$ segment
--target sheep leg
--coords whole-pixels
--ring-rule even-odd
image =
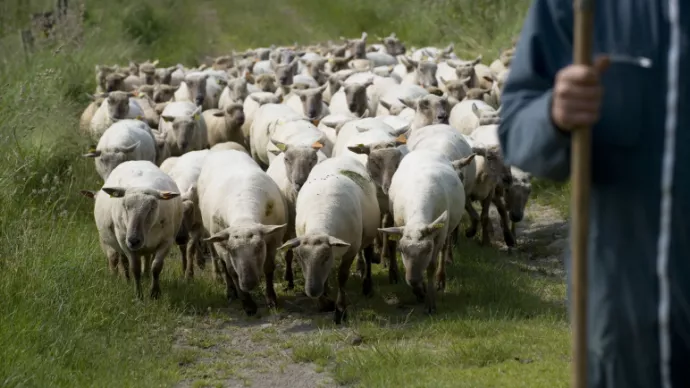
[[[366,274],[366,269],[365,260],[362,253],[361,252],[357,254],[356,259],[356,271],[360,278],[364,278]]]
[[[150,297],[153,299],[158,299],[161,293],[160,286],[160,274],[163,268],[165,258],[168,254],[170,246],[167,246],[160,249],[156,252],[155,257],[153,261],[151,266],[152,278],[152,283],[150,293]]]
[[[338,291],[334,315],[334,320],[335,324],[340,324],[344,321],[347,321],[347,312],[346,310],[348,302],[345,287],[348,279],[351,266],[354,259],[354,255],[346,255],[342,257],[338,273]]]
[[[329,294],[330,294],[329,290],[328,279],[324,283],[324,291],[322,295],[318,299],[318,308],[319,312],[333,312],[336,308],[335,301],[329,298]]]
[[[130,269],[128,258],[121,254],[118,254],[120,264],[121,264],[126,281],[130,281],[130,272],[129,267]]]
[[[470,218],[471,226],[466,230],[465,235],[468,238],[472,238],[476,235],[478,228],[479,221],[480,217],[472,205],[471,201],[467,201],[465,206],[465,210]]]
[[[195,261],[198,261],[198,257],[199,251],[198,251],[196,242],[192,239],[186,246],[186,251],[187,259],[185,273],[185,279],[191,280],[194,276],[194,269]]]
[[[500,222],[503,233],[505,243],[509,247],[514,247],[516,244],[515,239],[510,227],[510,222],[508,217],[508,213],[506,209],[505,204],[500,196],[496,196],[493,198],[493,202],[499,214],[500,218]]]
[[[441,250],[441,256],[439,262],[438,271],[436,272],[437,288],[438,291],[444,291],[446,284],[446,262],[448,262],[448,256],[450,252],[451,240],[451,235],[448,235],[445,239],[443,246]]]
[[[142,271],[141,264],[141,259],[139,255],[132,253],[130,253],[128,257],[130,270],[131,268],[132,276],[135,281],[135,289],[137,298],[143,301],[143,295],[141,283]]]
[[[219,257],[216,251],[213,247],[210,247],[211,254],[212,270],[215,279],[219,282],[223,282],[227,271],[223,269],[225,266],[224,260]]]
[[[210,250],[208,244],[201,242],[201,236],[198,235],[193,238],[194,242],[196,256],[195,257],[197,265],[199,269],[204,270],[206,263],[206,257],[210,255]]]
[[[430,263],[426,270],[427,274],[426,297],[425,305],[428,314],[434,314],[436,311],[436,289],[435,280],[437,263],[436,261],[440,252],[438,248],[435,247],[433,251],[434,251],[433,258]]]
[[[238,292],[234,282],[231,276],[230,277],[230,272],[227,268],[224,260],[218,260],[218,265],[221,269],[226,286],[226,297],[229,305],[233,300],[238,299]]]
[[[481,203],[482,208],[480,217],[482,229],[482,238],[481,245],[485,246],[489,246],[491,243],[492,225],[489,216],[489,212],[493,197],[493,191],[490,191],[487,197],[482,200]]]
[[[189,245],[190,244],[179,244],[178,247],[180,251],[182,268],[182,272],[183,276],[186,276],[187,270],[188,255],[188,251],[187,249]]]
[[[515,239],[516,237],[516,223],[511,221],[510,229],[512,234]]]
[[[116,251],[112,250],[108,250],[110,251],[107,251],[107,257],[109,265],[109,268],[112,274],[116,276],[118,275],[119,255]]]
[[[264,271],[266,286],[266,300],[268,308],[276,308],[278,304],[277,303],[277,297],[274,286],[275,258],[277,248],[274,243],[267,247],[267,255],[266,259],[264,263]]]
[[[387,260],[381,260],[387,262],[388,266],[389,284],[397,284],[399,280],[399,272],[396,253],[397,249],[397,242],[384,233],[383,237],[385,253]],[[391,213],[387,213],[383,220],[383,227],[390,227],[394,225],[393,218]]]
[[[373,258],[376,254],[373,244],[364,249],[365,269],[365,273],[363,281],[363,295],[367,296],[371,296],[373,293],[372,268]]]
[[[150,277],[151,275],[151,268],[153,260],[154,255],[145,255],[147,256],[143,256],[142,269],[142,273],[144,277]]]
[[[286,252],[285,257],[286,268],[285,269],[285,275],[284,279],[287,283],[286,290],[294,290],[294,283],[293,260],[293,253],[292,248]]]

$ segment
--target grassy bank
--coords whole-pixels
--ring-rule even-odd
[[[336,39],[341,35],[356,37],[365,29],[371,36],[395,33],[411,45],[456,43],[456,53],[469,56],[481,53],[492,59],[518,30],[528,2],[524,0],[407,1],[323,0],[190,1],[156,0],[84,1],[84,24],[75,22],[60,28],[60,38],[52,44],[39,44],[30,58],[23,57],[17,33],[32,12],[44,11],[52,1],[7,0],[0,3],[0,237],[0,386],[66,386],[168,386],[185,376],[171,347],[174,330],[182,315],[223,305],[221,287],[203,279],[190,286],[178,280],[180,261],[173,257],[166,265],[163,286],[164,298],[157,302],[133,300],[133,287],[109,275],[93,228],[92,202],[78,195],[78,189],[97,189],[100,185],[91,161],[80,158],[89,143],[77,135],[78,118],[88,101],[84,94],[94,90],[94,64],[126,63],[131,59],[159,58],[162,64],[195,63],[205,57],[251,46]],[[390,311],[374,302],[360,311],[362,321],[353,323],[381,345],[359,352],[350,350],[337,354],[338,366],[334,371],[339,381],[378,386],[385,380],[408,386],[449,386],[459,378],[480,382],[471,386],[502,386],[520,376],[515,365],[501,366],[518,348],[527,347],[524,358],[549,358],[546,375],[538,362],[520,372],[545,381],[544,386],[557,386],[566,372],[558,355],[563,352],[566,331],[559,308],[544,308],[541,301],[562,299],[562,285],[542,282],[503,264],[493,251],[476,250],[451,269],[473,302],[459,294],[460,284],[450,285],[449,297],[440,304],[445,313],[431,320],[420,319],[408,329],[389,330],[366,317],[385,316]],[[294,349],[297,359],[335,358],[332,334],[324,334],[322,357],[305,343]],[[407,295],[408,291],[402,284],[385,290]],[[414,372],[426,376],[409,384]]]

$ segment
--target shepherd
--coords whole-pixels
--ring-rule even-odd
[[[574,10],[571,2],[558,0],[535,0],[528,11],[503,92],[499,138],[506,162],[542,178],[564,182],[571,174],[571,137],[583,128],[591,128],[591,195],[588,208],[587,270],[586,373],[589,388],[667,388],[690,387],[690,199],[690,72],[686,64],[690,63],[690,2],[679,0],[599,0],[593,10],[592,65],[573,64],[573,44]],[[570,252],[566,252],[569,300],[572,293]]]

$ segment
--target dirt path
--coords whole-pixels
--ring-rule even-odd
[[[330,315],[314,316],[312,303],[307,297],[294,294],[282,297],[282,307],[280,312],[267,313],[265,306],[260,303],[260,317],[245,317],[235,302],[232,307],[209,312],[200,316],[186,316],[180,323],[175,338],[175,347],[178,351],[180,371],[185,378],[177,387],[242,387],[265,388],[285,387],[296,388],[316,388],[337,386],[326,370],[326,366],[300,362],[299,355],[294,354],[291,345],[311,341],[320,331],[314,320],[330,319]],[[554,209],[533,203],[528,209],[526,218],[517,229],[519,247],[516,251],[507,249],[500,239],[494,243],[515,264],[536,276],[564,277],[560,254],[566,245],[567,225]],[[358,338],[344,325],[335,331],[342,331],[342,346],[357,345]],[[500,226],[496,223],[493,231],[500,231]],[[491,219],[498,219],[494,213]]]

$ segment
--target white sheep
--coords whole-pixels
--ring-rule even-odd
[[[212,151],[207,157],[201,171],[198,182],[198,195],[204,229],[211,236],[203,241],[212,243],[215,253],[219,258],[227,288],[226,293],[229,301],[239,295],[244,311],[249,315],[255,314],[258,308],[249,293],[258,286],[262,272],[265,276],[266,286],[266,298],[269,307],[276,307],[277,301],[273,280],[275,265],[274,261],[276,250],[282,241],[287,225],[287,214],[285,202],[276,183],[267,175],[249,155],[238,150]]]
[[[252,93],[243,101],[243,111],[245,116],[245,120],[242,126],[242,132],[244,136],[245,146],[249,147],[250,131],[253,122],[257,112],[262,105],[269,104],[278,104],[283,100],[274,93],[266,92],[255,92],[257,93]]]
[[[159,126],[159,131],[164,137],[165,141],[169,148],[172,156],[179,156],[187,152],[195,150],[200,150],[208,147],[208,137],[206,125],[203,117],[201,114],[201,106],[196,106],[192,103],[188,101],[176,101],[168,104],[164,109],[161,115]]]
[[[306,118],[317,122],[314,124],[318,125],[318,121],[329,114],[329,109],[325,102],[323,102],[322,96],[327,86],[325,83],[323,86],[302,90],[293,89],[290,95],[286,96],[284,103],[298,113],[303,114]]]
[[[198,106],[202,106],[204,110],[217,108],[219,99],[223,89],[226,85],[227,81],[216,74],[205,72],[195,71],[186,74],[184,80],[174,95],[175,100],[180,102],[184,101],[193,102]]]
[[[363,249],[367,267],[364,279],[363,291],[365,295],[371,294],[373,287],[371,276],[371,264],[374,260],[373,242],[376,235],[380,217],[374,184],[363,166],[353,158],[345,156],[329,159],[315,166],[297,198],[296,213],[296,237],[285,243],[280,249],[292,249],[295,253],[305,278],[305,293],[312,298],[318,298],[321,311],[334,311],[334,322],[338,324],[347,319],[346,309],[348,304],[345,287],[352,263],[359,252]],[[338,291],[335,303],[324,295],[325,288],[330,272],[337,259],[340,259],[338,274]]]
[[[118,91],[106,93],[94,97],[105,98],[103,102],[94,114],[90,123],[90,129],[91,137],[96,141],[102,136],[106,129],[112,125],[116,121],[124,119],[130,119],[143,118],[143,112],[141,108],[134,100],[135,94]]]
[[[310,150],[314,144],[319,143],[319,152],[323,153],[326,157],[330,157],[332,152],[332,148],[325,145],[327,139],[324,133],[310,122],[306,120],[290,120],[292,121],[277,122],[273,128],[273,131],[269,138],[269,142],[266,146],[269,163],[270,164],[277,154],[283,151],[277,146],[281,144],[284,146],[288,145],[292,148],[302,148]]]
[[[441,291],[445,286],[445,262],[452,256],[451,239],[451,232],[458,227],[464,212],[465,192],[458,170],[466,160],[452,162],[435,152],[424,150],[415,150],[406,155],[394,176],[389,192],[390,204],[393,214],[395,226],[379,230],[391,237],[398,239],[397,244],[402,256],[406,281],[412,288],[419,301],[426,300],[426,309],[430,314],[436,311],[436,281]],[[424,291],[424,276],[425,272],[427,284]],[[440,252],[441,257],[437,267]]]
[[[208,142],[210,146],[220,143],[232,141],[243,144],[245,140],[244,134],[242,132],[242,126],[245,121],[245,117],[242,104],[235,103],[226,106],[224,109],[211,109],[203,112],[202,115],[207,128]]]
[[[462,134],[469,135],[478,127],[482,125],[496,124],[498,121],[498,111],[485,102],[480,100],[473,100],[469,99],[460,102],[453,107],[450,113],[449,124]]]
[[[414,99],[405,98],[399,100],[410,109],[414,109],[414,113],[410,125],[410,129],[412,130],[429,125],[440,124],[448,124],[451,110],[449,101],[447,97],[440,97],[432,94],[428,94]]]
[[[203,164],[210,151],[206,150],[192,151],[179,157],[175,157],[175,163],[169,163],[165,166],[161,164],[161,170],[167,173],[175,182],[181,193],[181,197],[183,208],[183,221],[186,230],[189,236],[189,240],[183,244],[178,244],[180,249],[182,261],[182,271],[185,277],[189,279],[193,277],[194,273],[194,261],[202,270],[205,265],[203,255],[200,248],[201,240],[203,232],[203,225],[199,208],[197,188],[197,183]]]
[[[160,295],[160,274],[163,268],[164,260],[175,241],[181,239],[183,210],[178,187],[170,177],[149,161],[128,161],[116,166],[96,196],[94,214],[100,242],[112,265],[120,257],[125,257],[129,260],[122,262],[127,275],[130,268],[135,281],[136,293],[139,298],[143,297],[141,282],[141,261],[144,257],[145,267],[149,260],[147,257],[153,256],[151,267],[152,276],[151,297],[157,299]]]
[[[324,145],[332,149],[337,139],[336,128],[340,127],[346,122],[359,119],[351,113],[332,113],[320,120],[317,128],[323,132],[326,136],[326,139]]]
[[[225,143],[220,143],[216,144],[210,148],[211,151],[228,150],[235,150],[243,152],[249,154],[249,151],[242,145],[238,143],[234,142],[223,142]]]
[[[267,168],[270,162],[267,149],[271,137],[277,124],[297,120],[305,120],[304,116],[296,112],[291,108],[284,104],[269,104],[262,105],[256,112],[255,118],[250,129],[250,152],[255,161],[264,168]]]
[[[118,165],[130,160],[143,160],[155,163],[157,149],[153,135],[147,124],[138,120],[125,119],[117,122],[110,126],[101,137],[96,147],[82,156],[92,158],[93,157],[97,173],[105,182],[111,173]]]
[[[416,85],[401,85],[393,85],[387,88],[386,89],[384,94],[382,94],[378,102],[376,116],[387,115],[399,115],[403,110],[407,109],[414,114],[414,109],[409,108],[402,103],[400,99],[408,99],[412,100],[429,94],[427,90],[420,86]]]

